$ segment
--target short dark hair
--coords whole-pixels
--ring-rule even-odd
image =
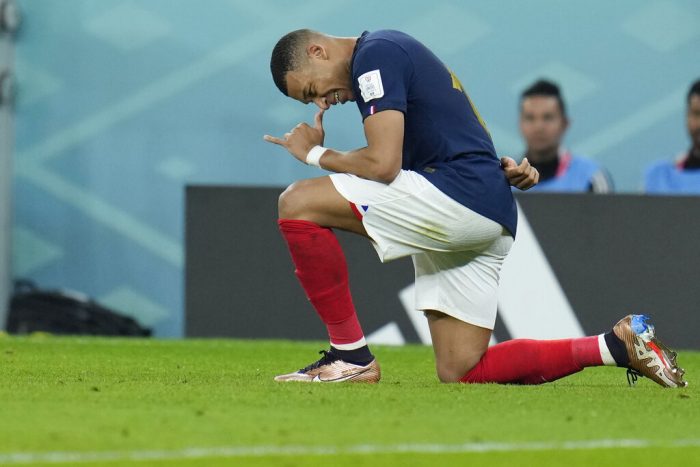
[[[545,79],[539,79],[534,83],[523,91],[521,95],[521,104],[524,99],[534,96],[544,96],[555,97],[559,105],[562,115],[566,118],[566,111],[565,104],[561,95],[559,86],[553,82]]]
[[[283,94],[288,95],[288,91],[286,79],[287,72],[297,70],[301,63],[304,56],[304,48],[309,39],[315,32],[308,29],[300,29],[288,33],[279,40],[273,49],[271,57],[270,66],[273,79],[277,87]]]
[[[695,94],[700,96],[700,79],[699,79],[693,83],[690,88],[688,92],[687,99],[687,104],[690,105],[691,96]]]

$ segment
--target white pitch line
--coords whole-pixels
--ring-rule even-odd
[[[0,464],[63,463],[84,463],[89,462],[171,460],[222,457],[227,458],[250,457],[289,456],[307,455],[318,456],[392,454],[407,454],[484,453],[497,452],[544,451],[618,449],[657,447],[662,448],[700,447],[700,439],[688,439],[663,442],[640,439],[600,439],[596,440],[525,442],[508,443],[494,442],[454,444],[394,444],[390,445],[370,444],[353,445],[348,447],[328,446],[305,446],[301,445],[281,446],[270,445],[252,446],[196,447],[172,450],[97,451],[87,452],[36,452],[0,453]]]

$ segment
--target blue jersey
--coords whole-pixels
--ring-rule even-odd
[[[503,225],[514,236],[517,224],[517,209],[507,180],[486,127],[458,79],[429,49],[413,38],[399,31],[383,30],[374,32],[364,32],[357,42],[352,58],[352,77],[355,99],[363,118],[384,110],[397,110],[404,114],[404,134],[402,168],[419,172],[441,191],[468,208]]]
[[[530,192],[582,192],[609,193],[613,191],[611,182],[607,174],[597,162],[587,158],[573,155],[567,151],[561,151],[558,160],[557,170],[553,178],[542,180],[528,191]]]
[[[684,169],[683,166],[687,155],[683,159],[677,162],[665,161],[661,161],[654,163],[646,170],[645,179],[645,192],[652,194],[700,194],[700,169]]]

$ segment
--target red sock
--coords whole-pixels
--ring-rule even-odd
[[[588,366],[599,366],[603,364],[598,342],[598,336],[591,336],[576,339],[544,340],[517,339],[501,343],[489,348],[475,367],[459,380],[465,383],[494,383],[539,384],[552,381],[577,372]]]
[[[358,343],[358,347],[364,344],[364,336],[356,314],[350,293],[347,267],[344,254],[332,230],[309,221],[281,219],[277,223],[288,245],[294,263],[296,267],[295,272],[308,298],[327,327],[331,343],[335,346]]]

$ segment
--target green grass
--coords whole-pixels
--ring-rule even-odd
[[[335,466],[550,465],[582,466],[648,464],[700,465],[700,386],[693,380],[700,372],[700,352],[681,352],[679,362],[687,371],[690,387],[682,390],[665,390],[642,378],[634,388],[627,387],[624,370],[613,368],[593,368],[554,383],[539,386],[443,385],[434,376],[432,349],[422,346],[372,348],[382,365],[383,379],[379,385],[274,383],[271,376],[307,365],[325,344],[278,341],[200,340],[183,341],[45,337],[22,338],[0,337],[0,460],[9,453],[88,452],[129,452],[162,450],[176,459],[92,461],[82,465],[231,465],[276,466],[319,465]],[[176,451],[191,447],[239,447],[246,449],[257,446],[278,447],[294,446],[307,451],[296,454],[262,453],[258,455],[180,458]],[[398,453],[395,445],[456,445],[465,443],[515,443],[508,452]],[[562,449],[556,443],[604,439],[649,440],[653,447]],[[340,454],[308,454],[313,447],[333,448]],[[555,443],[551,449],[526,450],[537,442]],[[358,446],[369,444],[380,453],[357,453]],[[676,447],[677,440],[691,440],[692,446]]]

